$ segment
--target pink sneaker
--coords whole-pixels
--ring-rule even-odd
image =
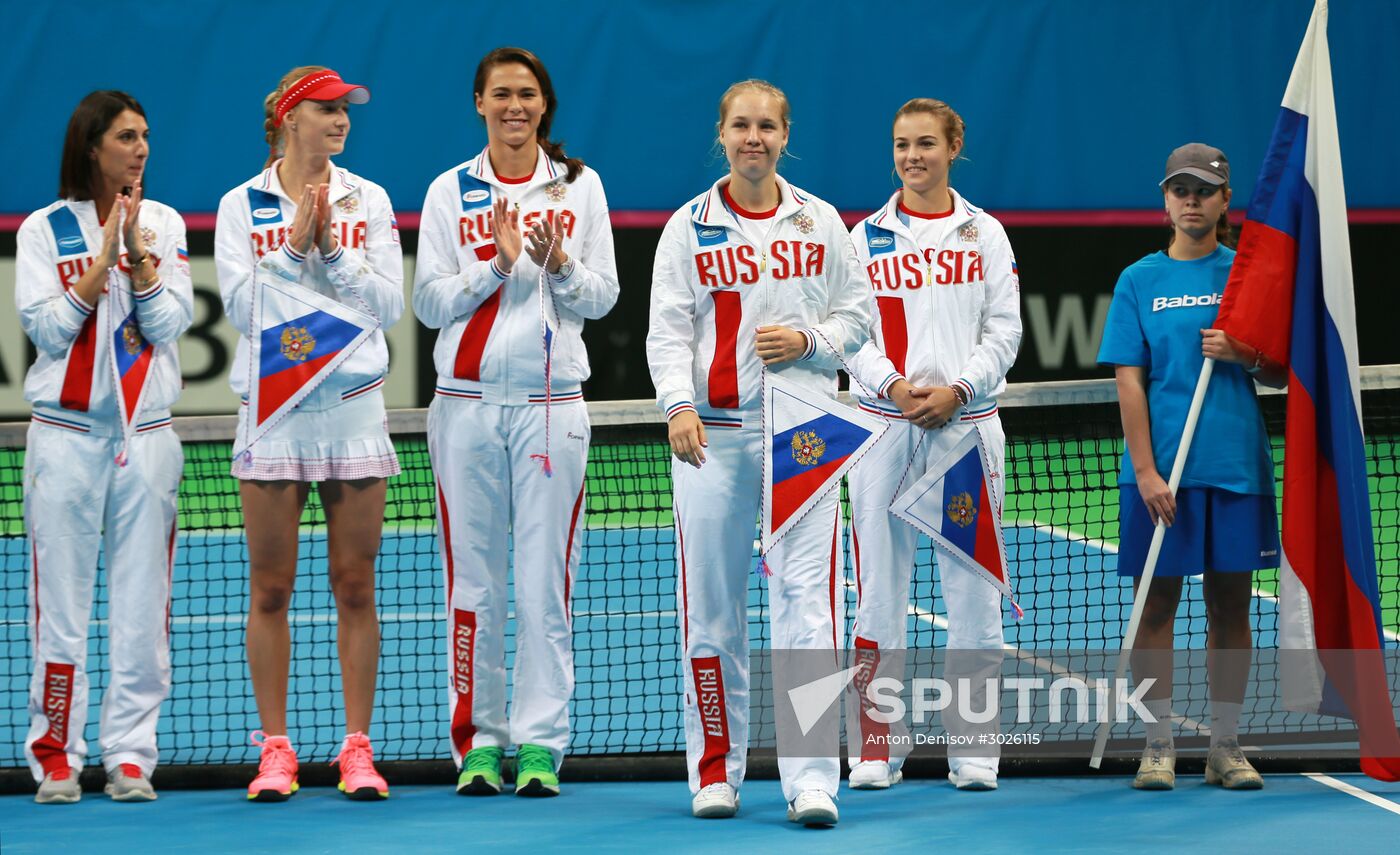
[[[251,744],[261,747],[258,775],[249,786],[247,797],[251,801],[270,802],[284,802],[300,788],[297,780],[298,760],[287,736],[268,736],[260,730],[251,733]]]
[[[339,788],[349,798],[355,800],[374,800],[387,799],[389,795],[388,783],[378,774],[373,764],[373,750],[369,738],[360,731],[346,736],[339,755],[334,762],[339,764],[341,776]]]

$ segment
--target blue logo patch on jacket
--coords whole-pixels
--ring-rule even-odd
[[[726,229],[722,226],[691,222],[696,233],[697,241],[700,247],[714,246],[726,243],[728,238]],[[691,211],[693,215],[697,206],[692,205]]]
[[[867,222],[865,228],[867,245],[871,256],[893,252],[895,248],[895,241],[893,232],[873,225]]]
[[[280,199],[274,194],[249,186],[248,191],[250,209],[253,226],[257,227],[269,225],[283,221],[283,215]]]
[[[490,208],[492,201],[492,193],[491,186],[487,183],[469,173],[465,167],[458,171],[459,191],[463,212],[483,208]]]
[[[86,243],[79,224],[72,210],[66,206],[61,206],[50,213],[47,217],[60,255],[86,254],[87,250]]]

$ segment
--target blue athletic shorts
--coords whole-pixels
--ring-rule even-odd
[[[1177,507],[1174,524],[1167,529],[1155,572],[1155,576],[1176,577],[1198,575],[1208,570],[1215,572],[1244,572],[1280,567],[1278,520],[1274,497],[1242,494],[1214,488],[1180,488],[1177,495]],[[1120,552],[1118,558],[1118,576],[1136,577],[1142,573],[1155,527],[1135,484],[1121,484],[1120,489]]]

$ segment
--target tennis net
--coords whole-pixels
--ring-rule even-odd
[[[573,590],[576,689],[572,709],[572,758],[669,757],[683,751],[669,455],[661,416],[649,402],[591,403],[593,439],[588,470],[584,552]],[[1005,619],[1007,649],[1117,650],[1131,606],[1131,587],[1117,577],[1118,504],[1117,479],[1123,435],[1111,380],[1012,385],[1000,402],[1007,439],[1005,528],[1008,557],[1025,620]],[[173,688],[159,721],[162,768],[255,763],[247,733],[259,726],[245,662],[246,554],[236,482],[228,475],[233,419],[202,416],[175,420],[186,454],[171,619]],[[404,473],[391,480],[377,582],[382,646],[374,736],[378,758],[389,762],[447,758],[444,590],[435,526],[435,496],[425,437],[425,410],[391,411],[390,424]],[[335,640],[336,615],[328,584],[324,514],[313,490],[301,529],[299,573],[291,610],[293,662],[288,699],[291,732],[305,761],[334,757],[344,731]],[[28,636],[28,554],[22,514],[24,424],[0,427],[0,772],[19,778],[32,662]],[[1400,365],[1364,368],[1362,399],[1384,623],[1389,641],[1400,639],[1400,477],[1396,470],[1400,432]],[[917,553],[909,621],[911,651],[944,645],[946,624],[931,548],[923,539]],[[87,734],[95,757],[99,701],[108,682],[105,570],[98,583],[87,665],[92,689]],[[1256,703],[1245,711],[1240,730],[1258,744],[1309,730],[1351,726],[1297,720],[1277,706]],[[1277,573],[1258,573],[1251,611],[1259,647],[1277,644]],[[1199,592],[1189,585],[1177,626],[1179,648],[1204,649],[1205,615]],[[1184,720],[1209,720],[1205,676],[1177,676],[1176,706]],[[753,575],[749,603],[750,636],[757,650],[767,642],[766,585]],[[1284,395],[1263,395],[1261,400],[1281,478]],[[1045,737],[1077,750],[1092,739],[1092,725],[1063,725]],[[856,601],[849,547],[845,551],[847,638]],[[514,656],[514,615],[508,623],[507,657]],[[764,739],[763,721],[754,721],[756,740]]]

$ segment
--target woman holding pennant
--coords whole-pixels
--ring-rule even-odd
[[[458,794],[487,796],[500,793],[502,758],[512,743],[516,746],[516,795],[551,797],[559,793],[558,772],[568,747],[573,676],[571,588],[583,551],[585,475],[591,431],[581,385],[591,372],[581,333],[585,321],[603,317],[617,301],[619,289],[607,203],[600,177],[549,136],[558,103],[545,65],[529,50],[505,46],[489,52],[478,64],[472,90],[489,141],[484,151],[438,176],[424,200],[414,296],[414,311],[426,326],[440,330],[433,355],[439,379],[428,417],[429,448],[438,490],[438,514],[449,604],[448,725],[452,755],[459,766]],[[514,571],[516,650],[509,722],[506,715],[506,657],[507,581]]]
[[[247,630],[249,667],[261,722],[259,773],[248,789],[249,800],[282,802],[297,790],[297,758],[288,732],[286,702],[291,643],[287,612],[296,576],[299,522],[312,483],[317,483],[327,519],[330,580],[338,615],[337,636],[347,733],[339,753],[340,788],[350,799],[385,799],[389,787],[375,769],[368,731],[372,718],[379,644],[374,575],[384,513],[387,478],[399,472],[380,391],[389,363],[383,331],[403,313],[402,255],[389,198],[381,187],[330,162],[343,151],[350,125],[348,105],[368,102],[369,90],[345,82],[330,69],[310,65],[291,70],[265,99],[266,135],[271,152],[265,170],[223,196],[218,213],[214,250],[223,302],[228,319],[242,334],[229,381],[243,398],[231,474],[239,478],[250,561],[250,611]]]
[[[674,501],[685,693],[684,713],[693,815],[728,818],[737,812],[746,763],[749,701],[747,594],[754,535],[764,485],[764,373],[771,372],[818,402],[835,396],[837,368],[864,343],[870,317],[866,290],[842,222],[833,207],[787,183],[776,171],[789,139],[790,109],[785,93],[767,82],[750,79],[730,86],[720,101],[717,143],[729,161],[729,173],[677,211],[664,229],[655,260],[647,350],[651,375],[664,411],[673,455]],[[837,491],[829,489],[766,556],[770,579],[773,649],[838,650],[843,623],[838,610]],[[789,819],[809,825],[836,824],[839,769],[836,757],[780,757],[779,766]],[[815,464],[826,451],[823,438],[813,435],[786,455],[799,466]]]
[[[881,650],[905,647],[911,572],[920,528],[932,537],[948,619],[948,661],[945,676],[967,677],[975,687],[998,672],[980,651],[999,651],[1003,644],[1001,598],[1011,594],[1002,555],[985,556],[983,546],[999,544],[1005,442],[996,404],[1021,341],[1018,274],[1011,248],[1000,222],[962,198],[949,184],[950,169],[965,145],[965,125],[958,113],[942,101],[916,97],[896,111],[893,127],[893,166],[901,185],[884,207],[856,225],[851,235],[875,302],[874,336],[853,361],[854,375],[867,392],[858,396],[860,408],[892,419],[891,434],[857,464],[851,475],[852,537],[858,600],[854,645],[861,656],[877,661]],[[902,760],[870,735],[879,728],[861,717],[859,749],[851,751],[850,787],[881,790],[900,782]],[[986,748],[971,756],[949,755],[950,781],[960,789],[985,790],[997,787],[998,756]],[[942,718],[946,730],[976,733],[982,729],[952,718],[952,705]],[[891,505],[917,488],[920,504],[892,515]],[[975,695],[970,709],[983,709],[983,698]],[[973,477],[955,485],[964,469]]]
[[[87,632],[100,549],[105,549],[110,601],[110,683],[103,698],[100,731],[108,794],[117,801],[145,801],[157,798],[149,779],[157,763],[156,722],[170,684],[168,625],[158,617],[168,613],[176,528],[176,496],[183,463],[181,444],[171,428],[170,409],[181,389],[176,341],[192,322],[193,300],[183,220],[173,209],[144,197],[143,178],[151,146],[144,109],[130,94],[99,90],[84,97],[70,117],[61,160],[59,200],[28,216],[17,233],[16,303],[23,328],[38,354],[25,379],[25,398],[34,405],[25,458],[24,513],[31,550],[31,637],[34,649],[25,754],[38,785],[37,803],[70,803],[81,798],[78,776],[88,749],[83,735],[88,707]]]
[[[1279,568],[1279,538],[1272,462],[1253,381],[1281,387],[1286,379],[1282,368],[1266,361],[1261,353],[1212,327],[1235,255],[1227,213],[1231,196],[1228,159],[1219,149],[1193,142],[1171,152],[1161,186],[1172,233],[1167,250],[1147,256],[1126,269],[1115,287],[1098,360],[1114,366],[1126,445],[1119,482],[1121,546],[1118,575],[1133,577],[1136,591],[1157,523],[1167,526],[1133,647],[1132,666],[1137,681],[1156,680],[1144,693],[1144,706],[1156,721],[1147,723],[1147,743],[1134,784],[1138,789],[1173,789],[1175,781],[1175,752],[1171,726],[1174,625],[1185,576],[1204,573],[1212,738],[1204,780],[1234,789],[1258,789],[1263,781],[1239,748],[1237,728],[1253,650],[1250,620],[1254,569]],[[1180,484],[1174,496],[1163,475],[1171,472],[1204,359],[1216,361]]]

